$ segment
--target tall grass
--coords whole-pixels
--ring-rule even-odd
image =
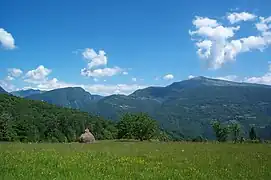
[[[271,180],[271,146],[266,144],[235,144],[195,143],[187,143],[123,142],[103,141],[92,144],[79,144],[75,143],[69,144],[20,144],[12,143],[0,144],[0,179],[32,180],[59,179],[63,180],[72,179],[91,179],[95,180],[104,179],[169,179],[174,179],[178,180],[185,179],[206,179],[210,180],[237,179],[253,179],[258,180],[262,179]]]

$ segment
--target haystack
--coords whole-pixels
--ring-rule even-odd
[[[95,138],[93,134],[88,130],[90,129],[86,129],[84,135],[83,133],[80,137],[80,142],[83,143],[94,143],[95,142]]]

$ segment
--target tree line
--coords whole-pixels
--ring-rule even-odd
[[[169,141],[176,140],[171,137],[169,133],[158,128],[157,122],[145,113],[140,113],[136,114],[126,113],[117,124],[118,133],[117,136],[118,139],[137,139],[141,141],[145,140],[149,140],[153,138],[158,139],[164,141]],[[243,142],[246,140],[244,136],[241,136],[241,128],[238,122],[233,121],[226,125],[222,125],[218,120],[210,122],[212,127],[217,141],[221,142],[225,142],[229,140],[233,141],[235,143],[239,142]],[[256,142],[256,140],[261,140],[259,136],[258,137],[254,127],[251,127],[249,134],[249,140]],[[191,141],[198,142],[203,142],[208,140],[202,136],[198,136],[191,139]]]
[[[232,137],[232,141],[236,143],[239,142],[244,142],[245,140],[246,139],[242,136],[241,135],[241,129],[240,125],[236,122],[231,122],[230,124],[226,125],[223,126],[219,121],[213,121],[212,123],[212,127],[216,137],[217,141],[222,142],[224,142],[228,140],[230,136]],[[249,132],[249,139],[252,141],[260,140],[260,137],[257,136],[256,131],[254,127],[251,127],[250,131]]]

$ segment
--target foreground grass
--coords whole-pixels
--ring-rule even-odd
[[[26,180],[61,179],[65,180],[70,179],[93,179],[97,180],[102,179],[172,179],[176,180],[187,179],[206,179],[210,180],[235,179],[253,179],[257,180],[264,179],[268,180],[271,179],[271,146],[264,144],[221,144],[179,143],[119,142],[105,141],[94,144],[18,144],[14,143],[0,144],[0,178],[5,180],[14,179]]]

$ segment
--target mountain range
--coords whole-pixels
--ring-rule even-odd
[[[60,106],[72,108],[77,109],[88,112],[90,112],[90,109],[95,106],[98,101],[104,97],[97,95],[92,95],[88,92],[86,92],[83,88],[77,87],[69,87],[67,88],[62,88],[49,91],[38,94],[33,94],[25,97],[25,98],[33,100],[38,100],[48,102],[48,103]]]
[[[175,82],[168,86],[164,87],[150,87],[138,90],[129,95],[113,95],[104,97],[90,94],[83,89],[78,87],[56,89],[51,91],[35,93],[31,93],[27,96],[22,96],[28,99],[44,101],[55,105],[77,109],[102,116],[114,120],[118,120],[121,115],[126,112],[146,112],[158,121],[161,127],[177,138],[191,138],[200,135],[207,138],[215,138],[210,124],[214,120],[218,120],[223,123],[227,124],[232,121],[240,123],[244,137],[246,136],[251,126],[255,126],[262,138],[271,138],[271,86],[255,84],[234,82],[208,78],[204,77],[198,77],[179,82]],[[24,91],[20,91],[20,94],[24,94]],[[14,92],[11,94],[18,94],[18,92]]]

